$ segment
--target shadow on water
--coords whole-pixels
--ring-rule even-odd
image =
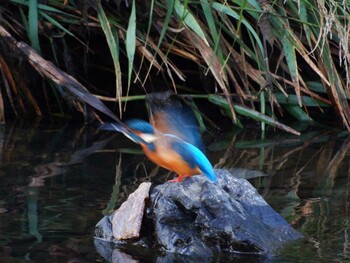
[[[110,256],[100,255],[95,249],[93,235],[94,227],[103,215],[110,214],[142,181],[150,181],[160,183],[172,178],[172,174],[156,167],[144,157],[136,146],[121,135],[95,131],[95,127],[76,127],[63,122],[48,125],[33,123],[15,123],[0,126],[0,250],[1,260],[8,262],[26,261],[31,262],[81,262],[102,261],[125,262],[189,262],[196,260],[169,254],[158,254],[154,251],[146,251],[124,248],[112,250]],[[350,171],[349,161],[350,137],[344,133],[307,128],[300,137],[275,132],[271,129],[263,139],[258,132],[234,131],[216,136],[207,136],[208,156],[216,168],[229,168],[238,167],[265,172],[268,175],[249,179],[274,209],[278,212],[296,229],[304,234],[307,238],[289,245],[274,258],[250,258],[240,255],[223,255],[215,260],[210,259],[200,262],[281,262],[321,260],[327,262],[349,260],[350,246],[349,234],[350,222]]]

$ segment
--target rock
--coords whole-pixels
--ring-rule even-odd
[[[151,215],[154,220],[157,241],[167,251],[184,255],[199,256],[203,257],[210,256],[223,250],[240,253],[249,253],[269,255],[273,254],[287,242],[303,236],[295,230],[267,204],[250,183],[244,179],[237,179],[225,170],[215,170],[218,180],[217,186],[202,176],[193,176],[178,184],[168,183],[154,187],[151,196],[152,209]]]
[[[115,242],[116,241],[113,236],[112,227],[111,217],[113,217],[113,213],[112,215],[103,217],[96,225],[95,230],[95,238],[105,241],[111,242]]]
[[[199,259],[216,257],[224,252],[229,254],[236,253],[240,255],[245,253],[256,255],[273,255],[288,242],[303,237],[296,231],[266,203],[256,190],[247,180],[234,178],[241,176],[242,169],[232,170],[232,174],[225,170],[215,170],[219,182],[215,185],[203,176],[194,176],[187,178],[182,183],[172,183],[168,182],[151,189],[150,200],[151,205],[147,208],[148,212],[142,223],[141,238],[128,243],[127,247],[133,249],[142,247],[146,251],[158,249],[165,254],[164,262],[176,255]],[[124,245],[113,238],[111,216],[101,220],[96,227],[96,236],[104,240],[116,242],[117,249]],[[110,251],[112,247],[103,250],[99,241],[99,251]],[[124,215],[113,216],[119,218]]]
[[[149,191],[151,184],[150,182],[143,182],[137,189],[136,191],[131,194],[128,198],[114,214],[112,218],[112,224],[113,236],[118,240],[123,240],[127,239],[138,238],[140,232],[142,220],[144,213],[145,204],[145,200],[149,195]]]
[[[149,197],[149,191],[151,183],[147,182],[143,182],[133,193],[129,195],[128,199],[121,205],[119,209],[115,211],[112,215],[105,217],[96,225],[95,235],[100,238],[111,241],[113,241],[114,237],[117,241],[131,239],[140,237],[140,230],[145,208],[145,199]],[[110,231],[102,231],[111,227],[112,229],[112,236]]]

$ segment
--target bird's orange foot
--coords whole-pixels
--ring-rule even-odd
[[[169,182],[182,182],[182,177],[177,177],[173,179],[168,181]]]

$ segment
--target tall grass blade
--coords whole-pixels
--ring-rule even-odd
[[[245,18],[241,17],[240,16],[238,13],[231,8],[227,6],[217,2],[213,2],[212,5],[213,8],[219,13],[223,13],[237,20],[237,21],[241,21],[241,22],[253,36],[262,54],[264,53],[263,45],[259,36],[256,31]]]
[[[158,42],[158,48],[160,48],[160,46],[163,41],[165,35],[169,27],[170,20],[173,14],[174,7],[175,1],[172,1],[168,0],[168,6],[166,16],[163,23],[161,33]]]
[[[222,64],[224,62],[223,53],[221,48],[219,44],[220,42],[220,36],[217,30],[215,20],[213,16],[209,2],[206,0],[202,0],[201,3],[202,8],[212,37],[213,43],[214,41],[215,50],[217,50],[217,53],[219,58]]]
[[[192,13],[189,10],[187,5],[188,1],[186,0],[184,1],[185,5],[181,4],[182,3],[178,0],[167,0],[170,7],[170,2],[174,1],[174,9],[175,13],[179,16],[182,21],[188,27],[194,32],[209,46],[209,44],[205,36],[204,32]]]
[[[126,35],[126,48],[128,60],[128,88],[127,95],[129,92],[130,87],[132,72],[133,68],[134,58],[136,47],[136,13],[135,0],[133,0],[132,6],[132,10],[130,16],[127,30]]]
[[[74,15],[67,13],[64,12],[54,7],[48,5],[42,4],[37,4],[37,8],[41,10],[44,10],[50,12],[59,13],[70,16],[74,16]],[[15,3],[26,6],[29,6],[31,1],[31,0],[28,3],[28,0],[10,0],[10,2]]]
[[[274,95],[279,104],[291,105],[294,106],[299,105],[299,101],[297,96],[293,94],[289,94],[287,98],[284,94],[277,92],[275,92]],[[323,102],[312,98],[313,97],[306,96],[302,96],[303,105],[309,107],[329,107],[329,105]]]
[[[117,47],[117,42],[111,28],[111,26],[103,9],[100,2],[97,3],[97,8],[98,18],[99,20],[107,41],[111,55],[113,60],[116,80],[116,98],[118,101],[120,116],[122,113],[122,103],[121,99],[122,95],[122,82],[121,77],[122,79]]]
[[[330,49],[328,45],[324,45],[323,54],[324,54],[323,59],[324,64],[331,84],[328,89],[332,95],[334,103],[337,108],[338,112],[342,118],[344,124],[350,131],[350,107],[346,95],[345,91],[342,87],[342,81],[338,73],[333,61],[331,59]]]
[[[120,58],[125,59],[125,76],[128,82],[126,95],[128,95],[133,79],[139,81],[144,88],[146,83],[153,84],[154,76],[163,75],[166,82],[170,81],[175,90],[194,70],[201,76],[200,71],[212,74],[217,85],[223,92],[227,101],[223,113],[236,120],[235,111],[255,119],[261,118],[254,111],[248,112],[232,104],[232,96],[243,105],[248,105],[252,109],[257,109],[264,115],[274,116],[275,111],[287,111],[298,120],[310,121],[309,108],[313,107],[312,111],[319,109],[322,113],[324,108],[332,106],[346,127],[350,130],[350,100],[349,5],[346,1],[332,1],[283,1],[237,0],[228,1],[210,0],[193,1],[185,0],[116,1],[8,0],[6,4],[1,6],[0,24],[22,39],[25,31],[34,49],[40,51],[40,39],[47,38],[52,44],[52,52],[45,52],[48,58],[59,63],[63,53],[67,54],[54,39],[61,38],[61,42],[71,44],[70,37],[82,36],[90,42],[103,31],[108,47],[97,45],[89,45],[95,51],[105,50],[113,62],[116,84],[115,94],[101,87],[102,99],[118,102],[120,113],[123,98],[121,64]],[[35,105],[35,98],[32,103],[29,94],[17,81],[18,94],[11,90],[12,86],[7,78],[7,88],[17,108],[26,104],[19,100],[25,97],[30,104]],[[217,93],[216,87],[205,85],[205,89],[187,88],[196,94]],[[135,61],[142,56],[139,70],[135,72]],[[96,8],[97,12],[85,12],[91,7]],[[121,13],[128,7],[130,14]],[[5,96],[5,102],[11,106],[11,102]],[[119,45],[119,38],[123,40],[125,45]],[[93,32],[93,34],[80,34],[83,32]],[[119,13],[113,10],[117,5]],[[86,9],[80,6],[83,1]],[[68,67],[75,64],[65,63]],[[142,14],[146,10],[148,17]],[[191,65],[185,65],[188,60]],[[81,54],[83,50],[76,50]]]
[[[40,16],[42,16],[44,18],[54,26],[57,28],[62,30],[62,31],[76,39],[78,41],[85,46],[86,46],[85,43],[84,43],[74,34],[63,26],[62,25],[61,23],[60,23],[52,17],[48,15],[44,12],[43,11],[39,11]]]
[[[310,81],[306,83],[306,84],[308,88],[309,89],[315,92],[323,94],[326,94],[326,91],[322,83],[313,81]]]
[[[195,43],[196,48],[198,49],[213,75],[220,87],[223,91],[227,100],[230,110],[232,114],[233,121],[236,123],[236,116],[235,114],[233,105],[227,85],[227,78],[222,66],[219,60],[211,48],[204,43],[204,41],[191,31],[186,31],[187,35],[189,39],[191,39],[193,43]]]
[[[202,133],[206,131],[206,127],[201,114],[200,110],[198,108],[196,103],[192,100],[191,100],[188,102],[191,108],[198,123],[201,134]]]
[[[302,105],[299,80],[299,75],[297,61],[295,52],[295,48],[289,37],[289,33],[287,32],[286,31],[281,41],[283,48],[284,53],[292,80],[294,85],[294,89],[298,99],[299,106],[301,107]]]
[[[29,0],[29,4],[28,23],[28,37],[30,40],[32,46],[37,52],[41,53],[39,40],[38,29],[38,5],[37,0]]]
[[[313,120],[308,114],[303,111],[303,109],[298,106],[294,105],[286,105],[285,107],[289,114],[293,116],[296,120],[304,122],[313,122]]]
[[[247,0],[243,0],[241,1],[240,10],[239,17],[237,27],[237,31],[241,30],[240,29],[241,24],[244,18],[243,16],[243,12],[245,11],[247,4]]]
[[[243,116],[245,116],[265,123],[276,127],[285,131],[296,135],[300,135],[300,132],[297,131],[290,127],[279,122],[274,119],[254,110],[244,107],[245,106],[234,105],[234,108],[237,113]],[[208,100],[213,103],[225,109],[229,109],[229,105],[227,101],[220,96],[216,95],[209,95]]]
[[[265,115],[266,111],[266,106],[265,91],[262,91],[260,94],[260,112]],[[261,122],[261,129],[263,132],[264,135],[266,128],[265,122]]]
[[[312,41],[312,33],[310,29],[310,27],[308,23],[308,17],[306,3],[303,1],[299,1],[299,7],[300,5],[299,13],[300,19],[301,17],[301,22],[303,26],[305,34],[306,37],[309,45],[311,47],[313,46]]]

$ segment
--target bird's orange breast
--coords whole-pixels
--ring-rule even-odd
[[[197,167],[191,168],[189,165],[176,151],[172,150],[170,145],[167,141],[162,139],[159,139],[154,142],[155,144],[155,151],[149,150],[146,145],[141,145],[147,157],[152,161],[158,165],[169,170],[173,171],[179,175],[180,177],[184,177],[193,175],[197,174],[201,174],[201,171]]]

